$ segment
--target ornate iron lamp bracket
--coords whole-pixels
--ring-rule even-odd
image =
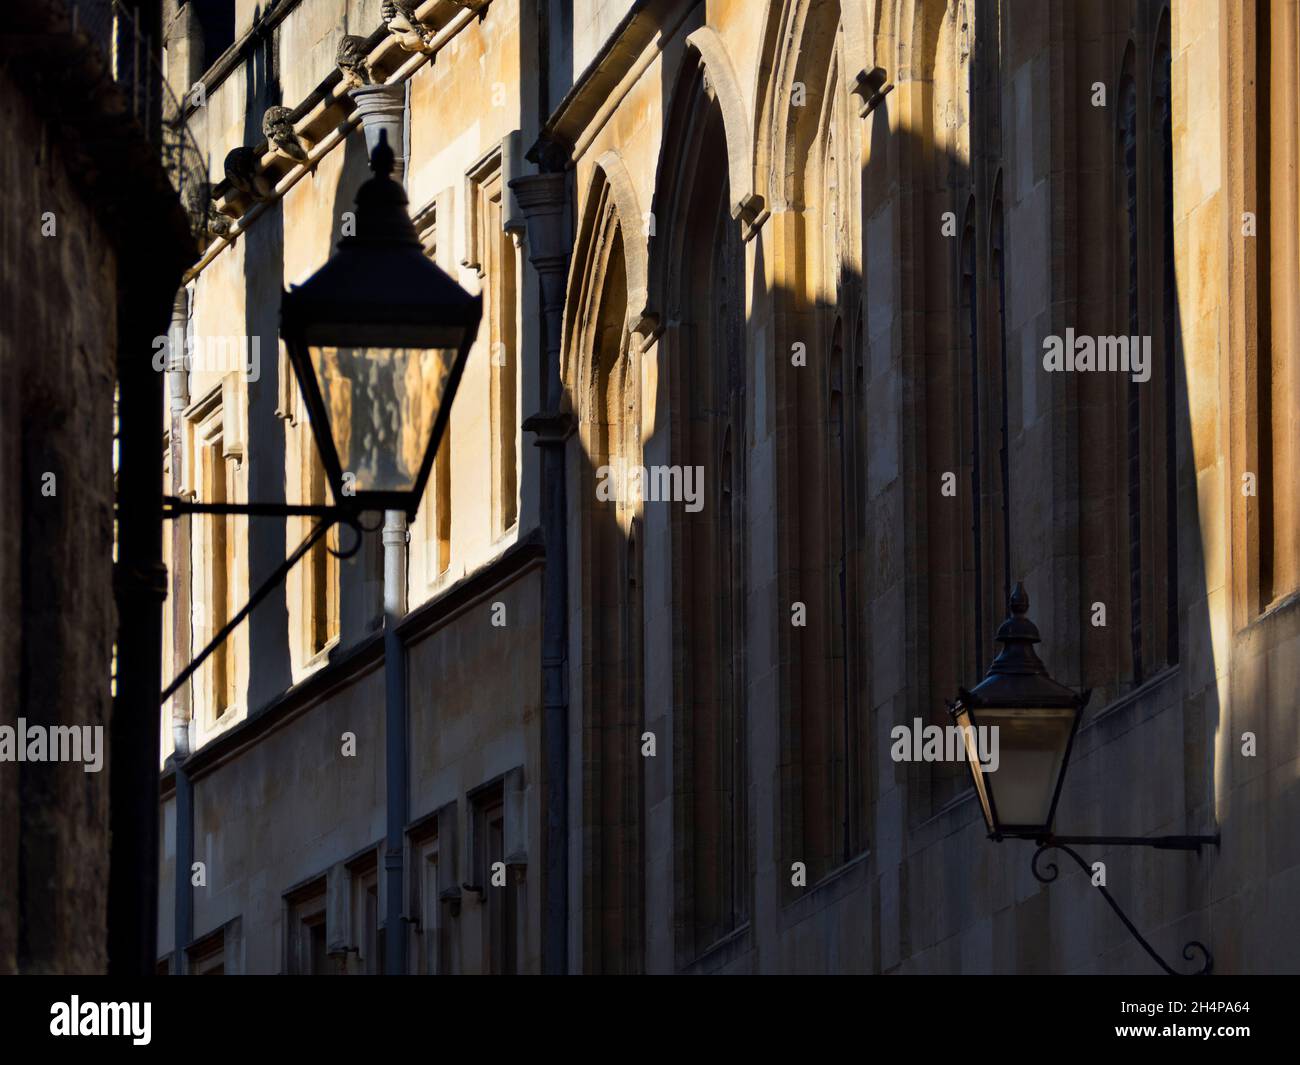
[[[1086,875],[1091,876],[1092,868],[1069,844],[1090,845],[1148,846],[1153,848],[1199,851],[1202,846],[1218,845],[1220,836],[1200,836],[1127,837],[1121,836],[1051,836],[1035,840],[1037,847],[1031,861],[1031,870],[1038,881],[1047,885],[1058,878],[1059,870],[1055,862],[1047,862],[1040,872],[1040,860],[1046,851],[1054,849],[1059,850],[1070,856]],[[1199,969],[1182,973],[1168,965],[1139,931],[1104,885],[1096,885],[1104,899],[1145,952],[1169,975],[1207,975],[1212,972],[1213,956],[1203,943],[1194,939],[1183,946],[1182,956],[1186,961],[1194,961],[1197,950],[1204,959]]]
[[[246,604],[228,620],[208,643],[162,692],[161,701],[165,701],[183,685],[265,597],[281,583],[297,563],[337,524],[347,525],[355,534],[354,542],[345,550],[336,550],[326,545],[331,554],[340,559],[352,557],[360,549],[363,533],[377,531],[379,525],[367,526],[360,521],[360,512],[350,507],[319,505],[197,503],[167,495],[163,501],[163,518],[168,519],[197,514],[255,517],[314,517],[319,519],[302,542],[251,594]]]

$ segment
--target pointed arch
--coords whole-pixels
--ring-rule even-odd
[[[638,217],[622,163],[611,152],[601,158],[592,179],[570,277],[564,339],[566,381],[584,455],[577,493],[581,635],[581,763],[583,822],[587,827],[582,840],[582,970],[604,973],[641,971],[643,954],[643,822],[641,800],[644,769],[638,746],[642,713],[642,614],[640,570],[633,532],[640,508],[639,496],[627,490],[626,470],[640,464],[639,373],[635,372],[633,329],[644,311],[644,267],[628,262],[640,241],[626,238],[625,219]],[[640,278],[638,298],[631,295]]]
[[[881,20],[892,24],[894,0],[856,0],[842,5],[834,0],[769,0],[753,94],[754,160],[754,192],[770,210],[783,209],[774,205],[784,203],[780,181],[774,181],[774,161],[784,153],[781,146],[784,124],[778,120],[781,100],[789,100],[792,82],[798,79],[791,71],[798,58],[789,46],[791,41],[804,37],[806,26],[823,24],[832,8],[841,43],[842,91],[847,105],[855,87],[877,66],[888,68],[892,59],[877,50]]]
[[[725,147],[724,171],[728,190],[727,204],[730,217],[738,222],[743,241],[751,238],[768,214],[763,199],[754,195],[752,139],[744,103],[731,59],[723,41],[712,27],[700,26],[686,38],[686,51],[668,100],[661,151],[656,171],[650,217],[656,222],[648,237],[647,286],[647,341],[661,329],[666,316],[671,314],[668,277],[681,258],[683,233],[672,223],[673,199],[692,180],[703,112],[715,107],[719,118],[717,133]]]
[[[750,373],[745,344],[745,254],[730,181],[732,155],[723,101],[728,91],[714,81],[714,65],[686,62],[681,68],[671,97],[655,188],[656,236],[651,240],[650,289],[665,322],[656,353],[667,383],[670,468],[701,477],[696,505],[669,504],[672,566],[674,863],[677,869],[677,961],[684,966],[741,925],[748,916],[751,885],[748,822],[745,638],[747,533],[746,402]]]
[[[844,344],[861,299],[861,127],[847,81],[863,57],[851,58],[844,12],[851,7],[860,20],[863,7],[831,0],[789,0],[771,7],[758,109],[759,177],[771,198],[772,216],[763,232],[764,249],[773,248],[772,318],[775,350],[805,352],[804,360],[777,359],[774,364],[776,448],[778,596],[783,603],[803,603],[805,624],[777,628],[782,741],[782,861],[803,861],[810,883],[822,878],[865,848],[868,796],[864,742],[867,735],[862,572],[866,566],[859,520],[866,462],[859,360]]]
[[[760,94],[755,124],[760,148],[755,167],[771,211],[801,209],[803,196],[802,163],[817,125],[815,118],[824,108],[827,91],[847,95],[843,74],[848,60],[839,0],[786,0],[780,9],[778,32],[769,35],[777,50],[759,66],[768,68],[768,75],[758,90]],[[828,82],[825,71],[832,62],[839,67],[835,78]]]
[[[592,328],[593,300],[598,294],[592,284],[603,277],[615,230],[620,237],[621,259],[627,303],[626,328],[638,338],[637,348],[657,329],[658,315],[650,309],[648,289],[649,260],[646,241],[638,236],[644,223],[633,182],[619,152],[610,149],[596,160],[574,247],[567,287],[561,371],[565,381],[572,383],[588,379],[592,368],[575,365],[575,360],[591,353],[592,345],[584,340],[584,332]]]
[[[698,54],[706,76],[705,89],[720,107],[726,136],[731,215],[752,229],[761,223],[759,216],[764,210],[763,199],[754,195],[752,141],[749,120],[735,70],[722,38],[711,27],[703,26],[693,31],[687,38],[687,46]]]
[[[620,220],[624,237],[623,245],[627,295],[627,324],[629,331],[645,338],[657,325],[657,316],[649,306],[648,285],[648,246],[646,240],[637,237],[645,228],[646,216],[642,213],[634,184],[620,153],[612,148],[602,154],[594,164],[608,186],[612,204]]]

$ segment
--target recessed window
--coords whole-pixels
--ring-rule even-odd
[[[351,916],[351,946],[356,950],[356,961],[349,964],[348,972],[371,975],[384,973],[384,934],[380,924],[379,885],[377,851],[371,850],[361,858],[348,865],[349,901]]]
[[[309,549],[306,561],[304,594],[303,598],[305,649],[307,658],[323,654],[339,636],[339,603],[340,569],[336,552],[338,548],[338,525]],[[322,461],[311,436],[307,420],[303,419],[299,424],[305,496],[312,505],[324,505],[330,502],[326,476]],[[317,518],[309,517],[301,520],[301,536],[305,539]]]
[[[286,970],[291,975],[329,975],[338,972],[328,956],[328,946],[326,916],[327,907],[326,879],[322,877],[296,891],[286,898]]]
[[[416,917],[413,930],[413,948],[409,959],[413,973],[423,975],[434,975],[442,971],[442,952],[440,940],[443,930],[440,876],[439,837],[436,818],[432,824],[412,833],[410,851],[412,865],[411,872],[412,897],[411,910]]]
[[[196,649],[206,646],[229,621],[235,608],[238,569],[242,556],[240,539],[235,530],[235,517],[208,513],[192,518],[191,575],[192,644]],[[227,421],[232,415],[223,402],[223,387],[218,386],[186,412],[189,438],[191,491],[196,501],[206,504],[234,503],[238,500],[239,447]],[[236,706],[238,699],[237,641],[229,638],[220,643],[199,672],[195,693],[204,724],[210,728]]]
[[[518,473],[517,468],[518,413],[517,404],[518,359],[517,354],[517,251],[513,236],[503,228],[503,200],[505,188],[502,170],[502,152],[499,146],[482,159],[467,175],[466,232],[467,255],[461,264],[474,269],[483,280],[484,314],[479,338],[487,345],[490,370],[490,397],[493,535],[500,535],[515,525],[517,518]]]
[[[470,862],[472,885],[478,893],[483,907],[483,971],[492,974],[514,974],[518,972],[518,938],[520,930],[520,895],[517,872],[522,868],[522,855],[511,842],[519,835],[518,812],[522,781],[521,771],[515,770],[502,780],[486,786],[471,795],[471,851]]]
[[[235,37],[236,0],[187,0],[197,16],[202,35],[202,66],[205,71],[233,44]]]
[[[423,559],[426,583],[433,584],[446,573],[450,566],[451,542],[451,459],[453,447],[453,423],[449,420],[438,448],[420,509],[420,518],[424,548]],[[450,241],[440,238],[440,233],[447,232],[447,221],[452,215],[453,192],[447,189],[414,215],[413,222],[426,255],[442,268],[454,276],[454,269],[447,254]]]
[[[225,937],[223,928],[199,941],[188,949],[188,966],[190,975],[222,975],[226,974],[225,959]]]

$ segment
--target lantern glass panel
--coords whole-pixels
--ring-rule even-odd
[[[998,769],[985,777],[992,794],[999,826],[1007,828],[1048,828],[1057,784],[1070,743],[1078,710],[1074,707],[1036,708],[986,707],[978,711],[978,725],[997,728]]]
[[[414,490],[437,416],[442,407],[458,352],[456,347],[422,348],[371,346],[341,347],[309,344],[308,351],[328,420],[328,425],[343,475],[352,474],[357,492],[408,492]]]
[[[954,712],[955,723],[961,728],[968,762],[985,821],[990,833],[996,830],[988,792],[988,783],[985,778],[985,770],[980,760],[977,742],[977,734],[972,723],[969,708],[959,704]]]

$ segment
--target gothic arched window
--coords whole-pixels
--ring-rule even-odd
[[[811,884],[858,854],[866,844],[867,803],[862,651],[864,631],[861,544],[864,537],[864,375],[860,358],[861,326],[854,337],[860,352],[846,351],[845,320],[857,315],[861,286],[855,239],[858,176],[841,61],[842,27],[837,3],[812,6],[799,36],[774,61],[779,85],[787,75],[801,96],[774,90],[770,99],[774,197],[787,206],[781,225],[801,253],[782,259],[775,282],[774,317],[779,351],[804,350],[806,360],[778,360],[777,383],[779,588],[787,609],[800,611],[800,621],[780,626],[783,668],[783,842],[789,861],[801,861]]]
[[[622,221],[614,205],[610,183],[601,175],[590,192],[575,260],[573,306],[567,328],[571,350],[567,361],[579,422],[579,438],[585,459],[579,486],[582,679],[581,779],[584,833],[582,841],[583,969],[594,973],[639,972],[643,953],[643,760],[641,756],[643,662],[641,581],[633,531],[643,504],[643,487],[630,479],[630,471],[641,465],[638,387],[628,323],[628,284]]]
[[[1163,483],[1164,571],[1164,643],[1166,665],[1179,662],[1178,580],[1177,433],[1176,387],[1177,377],[1176,312],[1177,301],[1174,232],[1171,67],[1168,11],[1163,14],[1158,30],[1153,61],[1153,115],[1157,126],[1158,170],[1155,175],[1157,212],[1156,221],[1161,230],[1158,285],[1160,294],[1159,345],[1164,457]]]
[[[748,919],[750,890],[748,820],[745,641],[747,493],[746,459],[745,258],[738,221],[732,218],[726,131],[720,107],[702,69],[695,66],[679,80],[665,138],[667,156],[661,161],[656,259],[669,323],[659,341],[659,355],[670,376],[671,467],[700,494],[695,501],[669,501],[673,548],[675,850],[680,874],[677,899],[679,961],[687,964]]]
[[[1130,678],[1135,686],[1144,680],[1143,645],[1142,441],[1141,395],[1138,384],[1130,375],[1122,386],[1125,395],[1124,462],[1126,484],[1127,520],[1126,556],[1128,563]],[[1118,97],[1118,127],[1122,213],[1122,276],[1126,286],[1127,335],[1133,343],[1140,335],[1138,177],[1138,133],[1137,90],[1131,71],[1131,54],[1120,81]]]

